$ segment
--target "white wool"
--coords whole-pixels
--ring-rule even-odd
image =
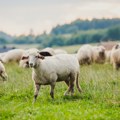
[[[24,52],[24,50],[22,49],[14,49],[12,50],[11,50],[5,53],[6,54],[2,57],[2,61],[5,63],[12,62],[10,61],[19,62],[19,60],[20,60],[22,55]]]
[[[66,51],[62,49],[55,49],[54,52],[55,50],[55,54],[67,54],[67,51]]]
[[[77,57],[80,64],[90,64],[92,61],[92,53],[93,55],[92,46],[87,44],[82,46],[81,46],[77,53]]]
[[[37,80],[37,82],[41,82],[39,83],[43,84],[48,81],[44,81],[46,80],[50,81],[54,80],[53,81],[55,80],[55,82],[58,77],[60,80],[64,80],[67,79],[68,75],[72,72],[74,73],[72,74],[78,74],[79,72],[79,64],[77,58],[75,56],[66,54],[65,55],[63,54],[59,55],[56,55],[51,57],[47,57],[43,60],[39,61],[39,69],[38,67],[37,71],[39,71],[39,74],[37,76],[35,75],[36,71],[36,68],[35,71],[33,69],[33,79]]]
[[[0,57],[1,59],[5,56],[6,52],[2,52],[4,53],[0,53]]]
[[[80,64],[91,64],[92,62],[99,63],[104,63],[105,61],[105,48],[102,46],[92,46],[88,44],[87,44],[85,45],[84,45],[78,50],[77,55],[78,60]],[[102,57],[100,54],[101,52],[103,55]]]

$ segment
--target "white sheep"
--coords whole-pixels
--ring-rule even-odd
[[[49,55],[49,53],[47,52],[44,53],[43,51],[39,51],[39,50],[35,48],[32,48],[25,50],[23,54],[24,57],[21,58],[24,60],[20,60],[19,65],[21,67],[25,68],[29,68],[28,58],[26,56],[30,53],[34,51],[34,52],[38,52],[42,55],[47,57],[48,56],[51,56],[51,54]],[[47,55],[47,53],[48,53],[48,54]]]
[[[85,64],[91,64],[92,62],[92,54],[93,56],[92,46],[87,44],[82,46],[81,46],[77,53],[77,57],[80,65]]]
[[[1,57],[1,58],[3,62],[4,63],[15,62],[19,62],[23,53],[24,53],[24,50],[22,49],[15,49],[11,50],[5,53],[5,55]]]
[[[1,59],[5,56],[6,52],[2,52],[4,53],[0,53],[0,59]]]
[[[0,59],[0,76],[3,80],[3,81],[7,80],[8,76],[5,70],[5,68],[2,62],[1,61]]]
[[[94,62],[97,63],[104,63],[105,61],[105,48],[102,46],[92,46],[87,44],[85,45],[84,45],[78,50],[77,55],[78,60],[81,65],[84,64],[90,64]]]
[[[50,57],[46,57],[42,56],[39,52],[35,51],[32,51],[27,54],[23,55],[21,61],[26,59],[27,61],[28,59],[29,66],[32,67],[32,79],[34,80],[35,88],[34,100],[36,100],[41,85],[50,85],[51,87],[51,89],[50,94],[53,99],[54,97],[54,90],[56,82],[63,81],[67,84],[69,88],[68,89],[65,93],[66,96],[70,91],[72,95],[74,92],[74,83],[76,80],[76,85],[79,91],[80,92],[81,92],[81,88],[78,83],[79,69],[79,63],[77,59],[78,58],[73,55],[65,54],[55,55]]]
[[[55,50],[55,54],[67,54],[67,51],[66,51],[62,49],[55,49],[54,52]]]
[[[120,67],[120,44],[118,44],[114,46],[111,52],[111,62],[113,65],[113,69],[114,67],[117,71]]]
[[[105,61],[106,56],[105,55],[105,47],[101,46],[94,46],[92,47],[93,51],[93,57],[92,55],[93,59],[93,62],[98,63],[104,63]]]

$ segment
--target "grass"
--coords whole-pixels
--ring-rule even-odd
[[[114,71],[111,65],[106,64],[104,65],[99,65],[95,64],[90,66],[83,66],[80,68],[81,73],[79,78],[79,82],[83,90],[82,94],[79,93],[75,87],[75,94],[74,96],[70,96],[64,97],[63,95],[67,87],[64,83],[65,82],[58,83],[56,84],[55,93],[55,98],[53,101],[50,97],[49,92],[49,86],[42,86],[37,100],[35,104],[32,104],[34,91],[33,82],[31,79],[31,70],[29,69],[25,69],[19,68],[17,64],[10,64],[6,65],[6,69],[9,76],[9,78],[7,82],[0,81],[0,120],[119,120],[120,118],[120,71]]]

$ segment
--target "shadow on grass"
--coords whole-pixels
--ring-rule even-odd
[[[53,99],[49,98],[47,100],[48,103],[57,104],[64,104],[66,102],[78,101],[85,100],[92,100],[92,98],[91,94],[89,94],[83,95],[85,94],[77,95],[79,94],[71,96],[70,95],[64,96],[57,98]]]

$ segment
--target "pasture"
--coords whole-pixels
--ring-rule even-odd
[[[8,73],[9,77],[8,81],[4,82],[0,80],[0,120],[119,120],[120,118],[120,71],[117,71],[113,70],[112,66],[108,64],[101,65],[97,64],[95,64],[88,66],[82,66],[80,69],[79,84],[81,85],[83,92],[80,94],[77,90],[75,85],[75,92],[74,96],[63,96],[63,95],[67,88],[66,84],[64,82],[60,82],[56,84],[55,91],[55,98],[56,99],[52,100],[49,94],[50,90],[50,86],[42,86],[40,90],[38,98],[36,102],[37,103],[32,104],[33,98],[34,89],[33,82],[31,78],[31,69],[26,69],[20,68],[17,64],[13,63],[5,65],[7,73]]]

